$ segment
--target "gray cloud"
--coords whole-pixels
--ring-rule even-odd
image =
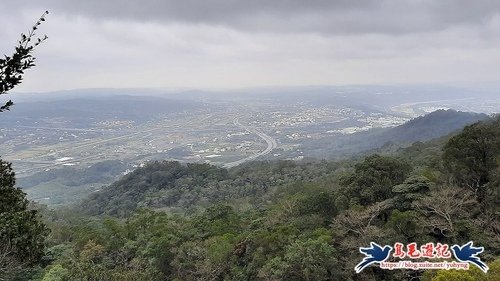
[[[53,10],[55,12],[72,16],[78,15],[98,19],[110,19],[130,21],[147,21],[167,23],[185,23],[219,25],[241,30],[263,32],[315,32],[327,34],[371,33],[401,34],[415,32],[425,32],[445,29],[457,25],[471,25],[482,24],[500,11],[500,1],[492,0],[368,0],[361,1],[347,0],[179,0],[96,0],[77,1],[59,0],[33,1],[20,0],[9,1],[3,6],[12,10],[28,7]]]
[[[17,90],[24,91],[95,87],[239,87],[269,85],[287,85],[445,82],[498,80],[500,60],[500,0],[369,0],[365,1],[279,0],[165,0],[161,1],[147,0],[43,0],[0,0],[0,11],[8,11],[0,19],[0,54],[9,53],[20,33],[26,30],[45,9],[52,11],[40,31],[49,35],[49,40],[36,50],[38,65],[27,73],[26,79]]]

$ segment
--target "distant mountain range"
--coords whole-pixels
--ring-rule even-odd
[[[100,120],[111,120],[115,119],[128,120],[139,122],[147,121],[161,114],[166,114],[192,110],[200,107],[202,103],[189,100],[180,100],[156,97],[146,97],[123,95],[108,95],[100,97],[97,96],[60,98],[55,100],[49,99],[45,101],[27,102],[22,102],[16,103],[9,114],[4,114],[0,120],[0,126],[8,126],[16,122],[20,122],[24,125],[29,125],[34,122],[43,122],[44,119],[59,118],[69,124],[80,126],[84,126]]]

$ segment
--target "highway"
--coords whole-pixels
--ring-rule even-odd
[[[276,142],[273,138],[266,134],[254,128],[249,127],[244,125],[239,122],[238,118],[234,118],[233,124],[245,130],[250,133],[258,135],[261,138],[267,143],[267,148],[264,150],[260,152],[242,159],[232,162],[227,163],[222,166],[225,168],[231,168],[239,165],[245,162],[254,160],[255,159],[261,156],[263,156],[269,154],[273,149],[277,147],[277,143]]]

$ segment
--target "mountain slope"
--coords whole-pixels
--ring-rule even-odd
[[[439,110],[411,120],[397,127],[380,129],[374,129],[364,132],[355,133],[350,135],[339,135],[306,142],[301,147],[305,155],[315,158],[332,158],[343,158],[348,157],[354,154],[378,148],[388,143],[405,146],[417,141],[425,141],[444,136],[461,129],[465,126],[488,118],[488,115],[484,114],[457,111],[453,110]]]
[[[465,126],[488,118],[486,114],[473,113],[450,110],[438,110],[424,116],[418,117],[409,121],[404,124],[391,129],[383,135],[387,139],[402,142],[407,142],[424,141],[443,136],[461,129]]]

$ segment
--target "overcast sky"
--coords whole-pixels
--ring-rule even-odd
[[[87,0],[0,0],[0,54],[10,54],[21,32],[27,32],[32,23],[47,9],[51,13],[40,29],[41,35],[47,34],[50,38],[36,50],[37,66],[26,74],[25,81],[18,91],[43,91],[65,89],[107,87],[123,88],[138,87],[238,88],[259,86],[431,83],[498,81],[500,76],[500,0],[369,0],[363,1],[343,0]]]

